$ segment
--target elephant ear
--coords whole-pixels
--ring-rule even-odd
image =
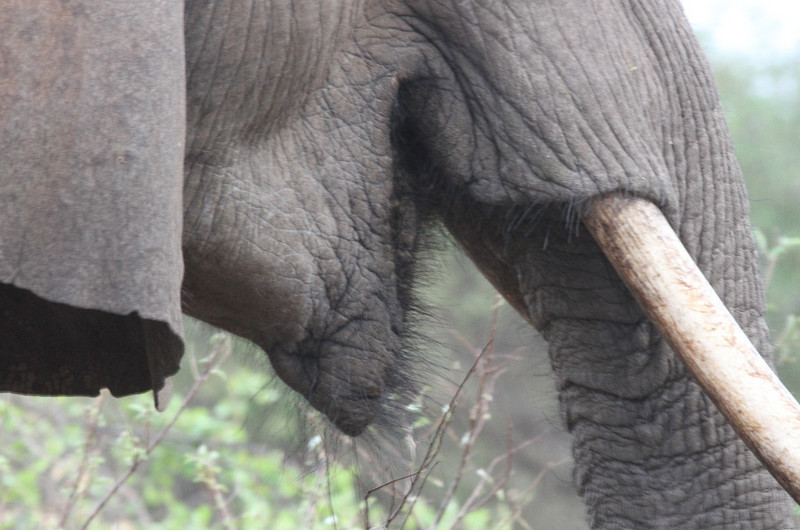
[[[45,0],[9,0],[0,11],[0,338],[0,390],[23,393],[96,395],[105,386],[116,396],[162,388],[166,377],[176,372],[183,348],[180,307],[183,149],[185,138],[185,98],[182,3],[91,0],[52,2]]]

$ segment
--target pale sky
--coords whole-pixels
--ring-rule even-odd
[[[711,37],[714,49],[722,52],[760,56],[769,56],[800,53],[800,1],[796,0],[682,0],[687,16],[697,32]]]

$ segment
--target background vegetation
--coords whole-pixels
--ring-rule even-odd
[[[420,528],[585,528],[582,509],[570,483],[569,441],[560,428],[549,365],[540,339],[506,307],[498,304],[490,287],[454,252],[436,258],[443,273],[427,294],[441,310],[440,320],[427,331],[434,340],[420,346],[441,365],[443,377],[426,390],[429,406],[419,418],[416,466],[425,458],[429,442],[442,449],[430,458],[426,471],[366,495],[369,489],[382,483],[383,460],[390,452],[406,453],[405,440],[371,454],[359,446],[331,448],[331,438],[316,433],[316,419],[273,380],[264,358],[225,335],[192,323],[186,359],[169,409],[163,414],[153,412],[151,396],[67,400],[0,395],[0,528],[275,528],[363,528],[367,512],[372,526],[392,517],[391,527]],[[724,105],[751,193],[753,221],[760,241],[768,281],[769,319],[780,362],[779,373],[796,395],[800,392],[800,323],[800,179],[796,178],[800,161],[800,62],[793,56],[766,63],[712,56]],[[417,480],[403,511],[393,514],[403,499],[387,491],[405,491]],[[334,454],[358,460],[362,473],[332,460]]]

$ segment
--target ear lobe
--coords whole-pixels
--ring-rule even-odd
[[[183,347],[180,309],[183,152],[185,133],[185,96],[182,3],[90,0],[65,3],[27,0],[6,3],[0,13],[0,163],[0,307],[5,308],[0,349],[0,390],[31,393],[95,394],[104,386],[119,394],[162,388],[164,377],[176,371]]]

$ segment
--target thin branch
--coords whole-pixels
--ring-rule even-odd
[[[538,442],[544,436],[544,432],[521,443],[514,447],[509,447],[505,453],[496,457],[485,469],[486,473],[481,478],[469,497],[464,503],[455,520],[454,526],[458,527],[461,520],[468,514],[477,510],[487,503],[507,484],[511,477],[512,473],[512,458],[514,454],[527,447]],[[492,476],[495,467],[499,464],[504,462],[506,463],[506,467],[503,473],[499,480],[495,480],[494,486],[488,494],[481,499],[479,497],[486,483]]]
[[[474,371],[479,363],[483,352],[481,352],[457,388],[446,408],[445,412],[438,422],[427,451],[419,467],[417,472],[410,474],[412,481],[407,491],[401,499],[399,505],[389,516],[386,522],[387,527],[406,507],[407,518],[401,523],[401,527],[405,525],[409,514],[413,511],[413,507],[419,495],[411,496],[419,484],[419,492],[425,483],[429,474],[422,472],[431,468],[434,460],[438,454],[442,443],[442,439],[446,430],[453,418],[453,413],[456,408],[457,401]],[[368,507],[369,497],[382,488],[374,488],[365,494],[364,501]],[[386,485],[395,483],[390,480]],[[365,523],[369,524],[368,517]]]
[[[541,482],[547,474],[557,467],[569,462],[569,459],[563,459],[558,461],[548,463],[536,476],[529,486],[522,493],[518,498],[518,502],[515,503],[513,512],[497,524],[494,528],[507,528],[511,521],[521,522],[519,520],[521,515],[522,509],[526,504],[526,497],[536,490]]]
[[[100,413],[107,393],[102,392],[87,416],[86,434],[83,447],[81,460],[76,478],[71,489],[69,497],[63,511],[59,524],[59,528],[64,527],[69,516],[74,506],[78,499],[79,491],[86,475],[89,470],[89,460],[91,449],[96,442]]]
[[[477,392],[477,399],[470,415],[468,436],[461,453],[461,458],[455,475],[441,501],[434,523],[433,528],[438,527],[462,479],[477,440],[484,428],[490,400],[486,397],[491,394],[496,379],[500,372],[493,373],[491,364],[493,357],[500,303],[499,294],[493,308],[490,326],[489,337],[486,345],[479,355],[473,368],[477,369],[480,377]]]
[[[416,472],[409,475],[412,479],[411,483],[404,496],[400,499],[399,506],[390,514],[385,523],[386,527],[399,516],[401,512],[405,509],[406,516],[400,525],[401,529],[406,523],[413,512],[414,506],[422,491],[430,474],[433,462],[438,455],[443,442],[443,437],[454,417],[454,412],[457,407],[457,403],[467,384],[474,374],[488,351],[493,349],[493,345],[500,303],[500,296],[493,307],[490,337],[485,347],[477,354],[474,362],[456,389],[442,416],[437,424],[426,453]],[[368,506],[370,496],[381,488],[374,488],[366,493],[364,499],[365,505]],[[366,524],[369,525],[368,512],[367,512]],[[391,481],[386,485],[395,483]],[[411,495],[416,491],[416,495]]]
[[[215,507],[222,517],[222,522],[224,527],[229,530],[235,530],[236,526],[228,508],[227,503],[223,494],[223,489],[217,480],[214,468],[213,461],[203,461],[199,463],[201,467],[202,481],[211,495]]]
[[[468,435],[461,452],[461,457],[454,477],[444,495],[440,505],[432,528],[438,527],[463,477],[479,434],[483,430],[488,404],[485,398],[487,388],[488,372],[487,365],[490,361],[493,348],[487,346],[485,359],[478,368],[480,374],[478,392],[478,400],[473,407],[469,423]],[[491,339],[489,344],[493,344]]]
[[[209,361],[206,368],[198,377],[178,410],[170,421],[159,433],[156,437],[147,444],[144,452],[137,452],[128,470],[118,480],[88,517],[80,529],[85,530],[93,520],[117,492],[137,470],[142,462],[149,456],[175,424],[178,418],[188,406],[200,388],[208,379],[215,369],[230,355],[232,350],[230,338],[225,336],[214,348],[209,357]]]

